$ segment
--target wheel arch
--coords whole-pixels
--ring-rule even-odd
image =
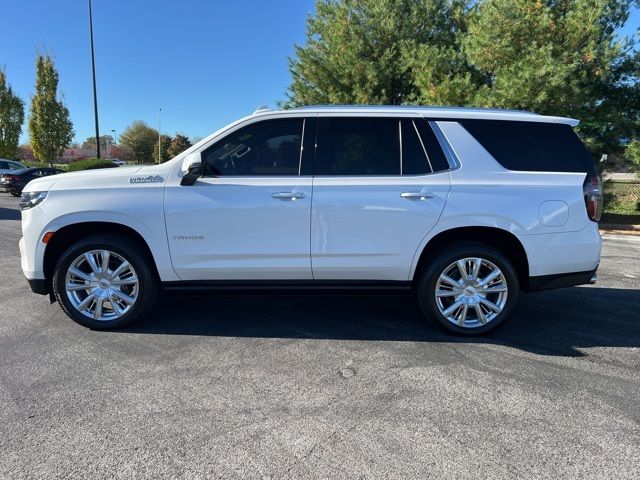
[[[427,242],[421,252],[411,277],[412,281],[418,279],[426,267],[430,258],[439,250],[452,243],[472,242],[485,244],[498,250],[506,256],[512,263],[517,273],[521,288],[527,290],[529,282],[529,266],[526,252],[521,242],[513,233],[497,227],[477,226],[468,226],[449,229],[438,233]]]
[[[80,239],[93,235],[108,234],[117,234],[122,235],[133,241],[138,245],[148,261],[154,274],[159,278],[158,267],[155,260],[148,243],[142,235],[132,227],[120,223],[103,221],[87,221],[68,224],[56,230],[50,241],[47,244],[44,252],[43,265],[43,271],[50,292],[51,290],[51,283],[55,267],[60,257],[69,246]]]

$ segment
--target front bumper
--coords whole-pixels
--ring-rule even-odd
[[[23,236],[19,241],[19,246],[21,257],[21,265],[23,272],[32,291],[38,294],[45,295],[49,293],[49,284],[45,278],[31,278],[37,274],[31,270],[30,271],[26,252],[25,240]]]

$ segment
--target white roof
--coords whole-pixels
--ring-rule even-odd
[[[561,123],[573,126],[578,125],[579,120],[563,117],[542,115],[532,112],[517,110],[481,108],[412,106],[406,105],[401,106],[371,105],[319,105],[296,108],[289,110],[280,111],[277,113],[295,112],[353,114],[400,114],[415,113],[426,118],[443,119],[476,119],[522,121],[554,123]]]

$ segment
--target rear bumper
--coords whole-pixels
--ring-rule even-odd
[[[571,274],[575,272],[589,272],[597,268],[600,262],[600,257],[602,241],[598,229],[598,224],[590,221],[585,228],[579,231],[524,235],[517,236],[527,255],[529,266],[529,275],[532,277]]]
[[[544,290],[567,287],[586,284],[591,284],[595,283],[597,277],[596,272],[597,268],[589,271],[546,275],[529,277],[529,283],[527,291],[537,291]]]

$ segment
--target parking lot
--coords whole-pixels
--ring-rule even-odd
[[[22,275],[17,244],[20,234],[18,199],[0,192],[0,478],[341,478],[358,479],[381,478],[640,478],[640,237],[606,235],[598,284],[523,296],[515,317],[495,334],[474,340],[448,337],[424,323],[412,298],[393,296],[207,296],[165,295],[151,316],[131,328],[114,332],[91,331],[71,322],[49,298],[32,294]]]

